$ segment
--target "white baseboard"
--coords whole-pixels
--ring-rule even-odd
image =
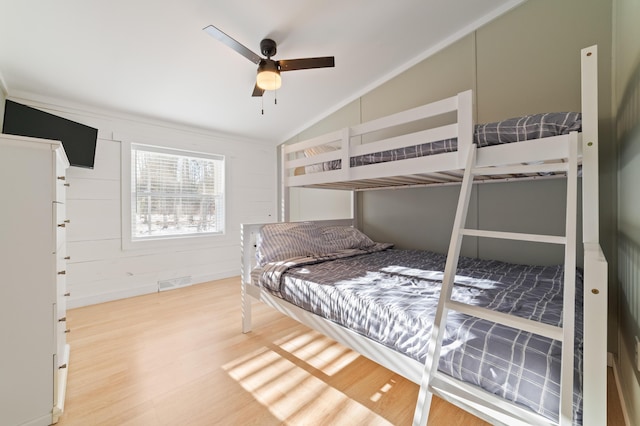
[[[70,296],[66,304],[67,309],[72,309],[96,304],[154,293],[158,292],[158,283],[153,283],[133,288],[124,289],[108,292],[83,296]],[[232,272],[225,272],[221,273],[192,276],[192,281],[190,285],[193,285],[232,277],[240,274],[236,271]]]
[[[133,288],[101,293],[82,296],[70,296],[66,304],[67,309],[72,309],[107,302],[127,298],[154,293],[158,291],[157,283],[150,284]]]

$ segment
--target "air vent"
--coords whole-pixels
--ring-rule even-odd
[[[158,281],[158,291],[165,291],[187,286],[192,284],[192,276],[186,276],[184,277],[180,277],[171,279],[163,280]]]

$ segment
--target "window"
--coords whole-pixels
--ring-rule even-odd
[[[225,228],[224,189],[224,168],[225,164],[223,156],[170,149],[148,145],[130,144],[130,238],[132,242],[190,236],[222,234]]]

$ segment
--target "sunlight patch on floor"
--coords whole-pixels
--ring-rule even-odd
[[[395,383],[394,379],[389,381],[389,382],[384,385],[376,392],[372,395],[370,399],[374,402],[378,402],[393,386]]]
[[[299,423],[309,416],[325,418],[330,424],[349,424],[390,425],[390,422],[327,382],[333,376],[341,371],[357,358],[356,354],[314,332],[288,336],[277,341],[273,348],[264,347],[224,365],[223,369],[259,402],[281,421]],[[379,400],[393,385],[387,382],[376,394],[375,400]]]

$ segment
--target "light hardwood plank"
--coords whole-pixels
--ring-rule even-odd
[[[71,332],[68,336],[71,352],[65,409],[58,426],[119,425],[302,425],[406,425],[411,424],[418,389],[416,385],[350,350],[259,303],[254,303],[253,332],[241,334],[239,278],[230,278],[179,289],[70,310],[67,315]],[[435,397],[430,417],[431,424],[476,426],[488,424]]]

